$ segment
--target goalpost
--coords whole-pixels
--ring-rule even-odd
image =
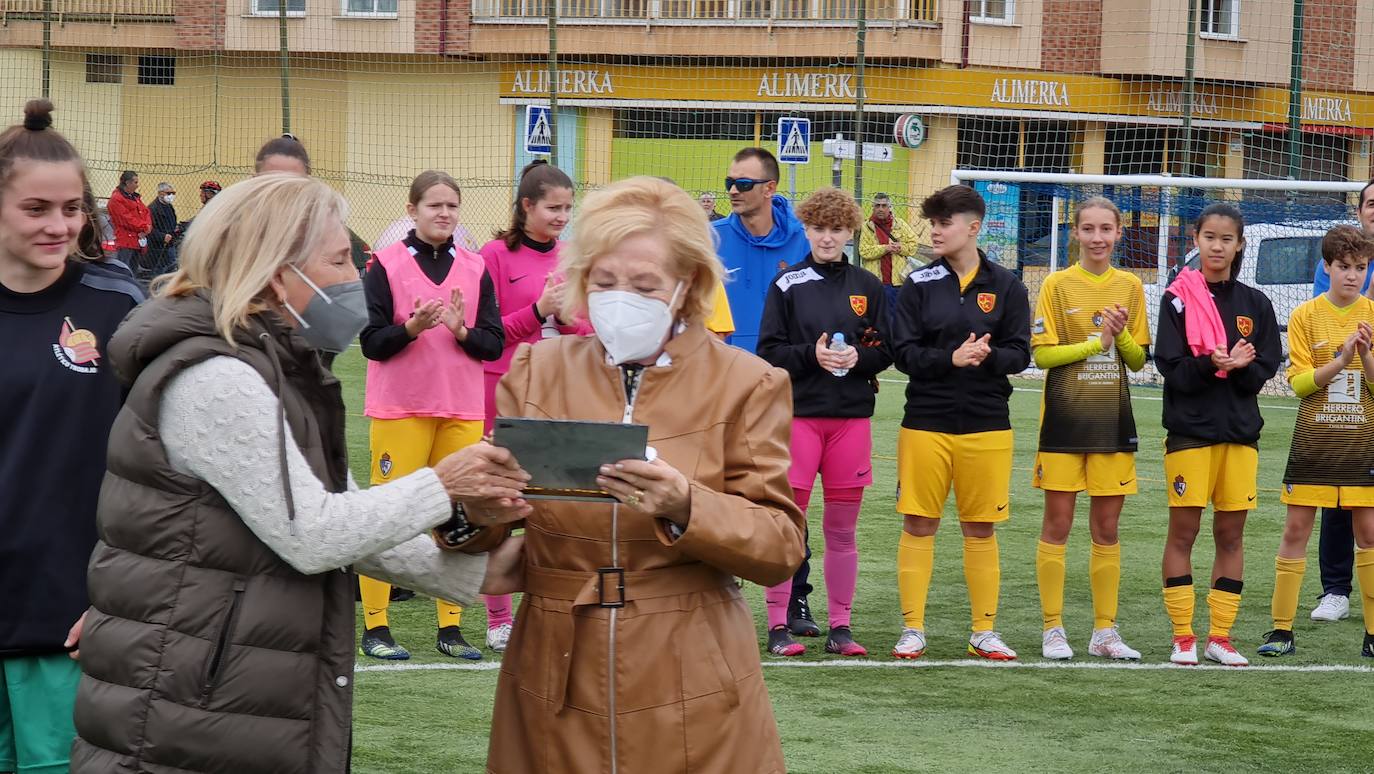
[[[1191,253],[1191,226],[1198,213],[1208,204],[1220,200],[1238,206],[1246,220],[1245,247],[1239,279],[1265,293],[1271,299],[1285,342],[1288,317],[1299,304],[1310,299],[1322,235],[1336,223],[1356,224],[1354,199],[1367,181],[1315,181],[1221,178],[1186,178],[1167,175],[1100,175],[955,168],[949,181],[974,186],[987,201],[988,211],[980,241],[989,257],[1021,275],[1034,301],[1045,276],[1076,261],[1077,250],[1070,233],[1072,212],[1077,203],[1099,194],[1115,202],[1123,213],[1123,234],[1113,264],[1142,278],[1152,329],[1164,291],[1181,264],[1197,265]],[[1269,394],[1292,394],[1281,371],[1264,390]],[[1152,363],[1131,380],[1159,385],[1162,381]]]

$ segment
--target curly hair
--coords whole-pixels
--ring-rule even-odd
[[[796,215],[806,225],[821,228],[846,228],[852,231],[857,231],[862,221],[862,212],[850,193],[831,187],[826,187],[815,191],[796,208]]]
[[[1324,261],[1329,264],[1338,259],[1350,260],[1355,258],[1374,259],[1374,242],[1359,229],[1349,225],[1338,225],[1329,230],[1321,242],[1321,252]]]

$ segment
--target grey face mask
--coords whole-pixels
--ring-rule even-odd
[[[286,303],[285,308],[299,323],[298,331],[308,343],[318,350],[336,354],[344,352],[358,336],[366,325],[368,318],[363,283],[359,280],[340,283],[320,288],[296,267],[292,265],[292,269],[316,293],[303,312],[298,312]]]

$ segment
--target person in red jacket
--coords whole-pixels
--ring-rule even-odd
[[[138,195],[139,175],[131,170],[125,170],[120,177],[119,185],[111,194],[107,203],[108,214],[114,226],[117,258],[132,270],[137,277],[139,265],[147,247],[147,235],[151,232],[152,223],[151,212]]]

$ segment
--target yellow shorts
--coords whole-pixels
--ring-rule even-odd
[[[1051,491],[1066,492],[1081,492],[1086,490],[1090,496],[1132,495],[1137,493],[1135,454],[1130,452],[1073,454],[1067,453],[1039,452],[1036,459],[1032,483],[1035,488]]]
[[[897,511],[905,515],[941,518],[952,484],[960,521],[979,522],[1002,522],[1009,517],[1009,496],[1013,450],[1013,434],[1011,430],[964,434],[949,434],[901,428],[898,441],[898,486]]]
[[[1282,491],[1281,500],[1284,504],[1326,508],[1341,508],[1345,509],[1374,507],[1374,486],[1343,486],[1321,485],[1285,484]]]
[[[1255,447],[1238,444],[1215,444],[1165,454],[1165,476],[1169,486],[1169,507],[1205,507],[1210,501],[1216,511],[1247,511],[1256,507],[1258,452]]]
[[[371,484],[375,485],[395,480],[425,467],[431,467],[449,454],[479,442],[483,438],[483,420],[461,420],[433,417],[411,417],[399,419],[371,419],[370,442],[372,458]]]

